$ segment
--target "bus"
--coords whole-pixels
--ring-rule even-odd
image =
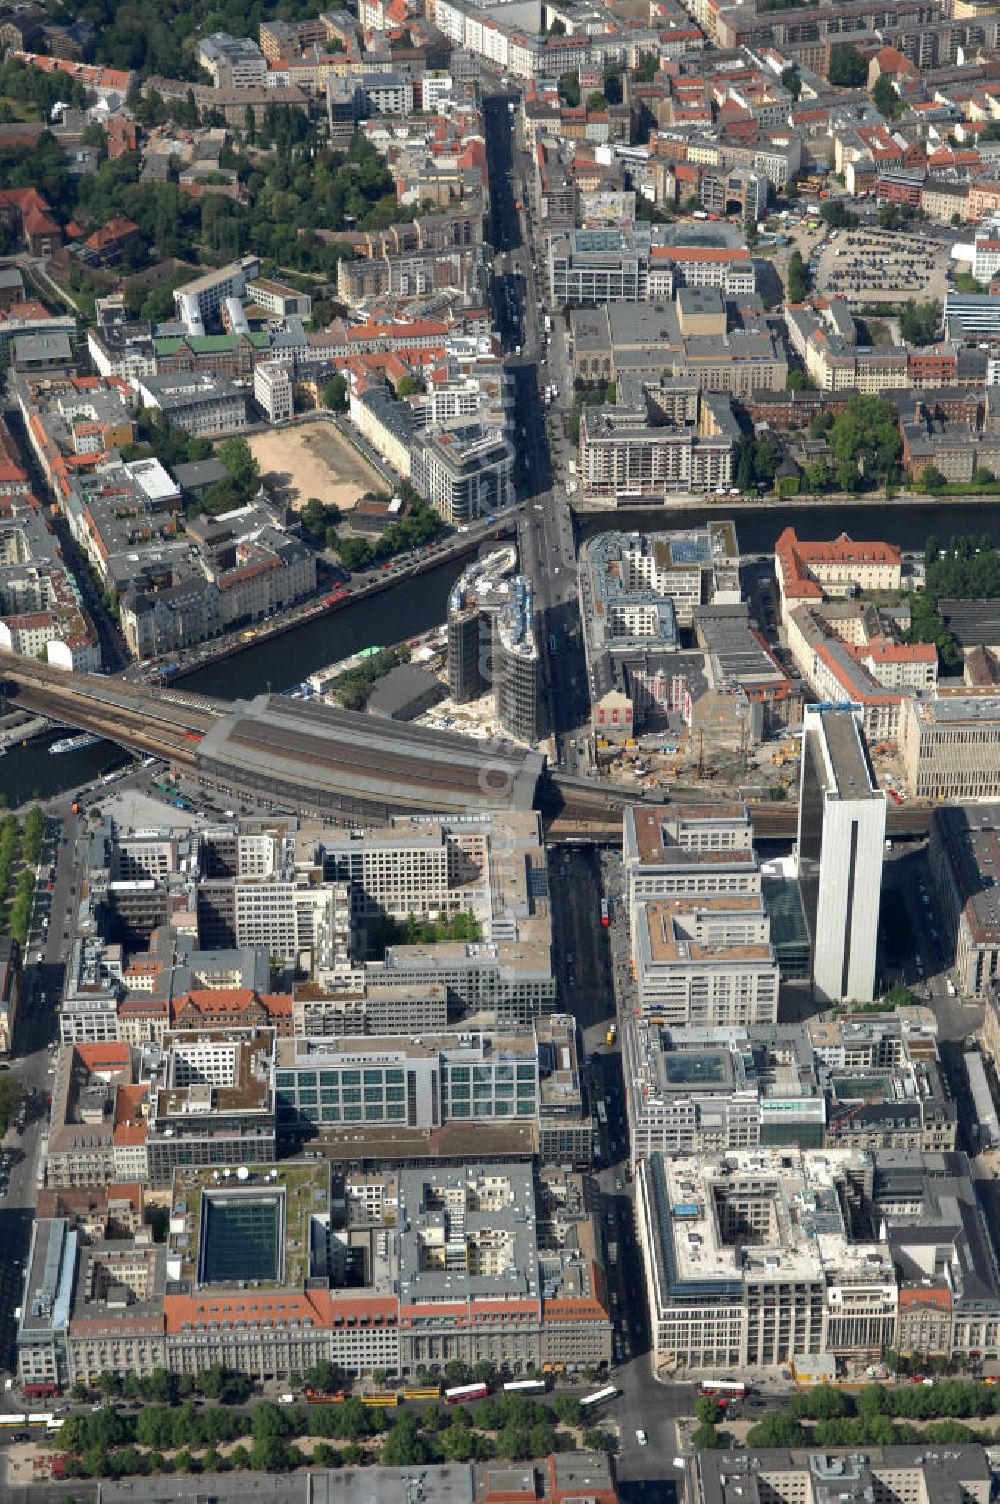
[[[16,1414],[6,1414],[0,1415],[0,1429],[7,1430],[20,1429],[26,1424],[27,1420],[26,1414],[21,1413]]]
[[[489,1393],[488,1387],[484,1382],[466,1385],[456,1386],[445,1390],[445,1401],[447,1405],[462,1404],[487,1398]]]
[[[609,927],[610,916],[609,915],[609,905],[607,899],[602,899],[600,907],[601,917],[601,925],[606,928]]]
[[[608,1120],[606,1106],[603,1100],[597,1101],[597,1113],[598,1121],[601,1126],[607,1126]]]
[[[503,1388],[504,1393],[538,1393],[545,1392],[547,1386],[544,1380],[526,1379],[504,1383]]]
[[[614,1385],[609,1385],[581,1399],[580,1404],[582,1409],[589,1409],[615,1398],[620,1393]]]
[[[422,1387],[403,1387],[403,1400],[428,1400],[439,1399],[441,1395],[441,1384],[430,1384]]]
[[[346,1391],[326,1391],[311,1387],[305,1387],[304,1396],[306,1404],[337,1404],[342,1403],[347,1399]]]
[[[705,1380],[700,1387],[700,1392],[703,1397],[712,1397],[728,1399],[745,1397],[747,1390],[747,1383],[739,1381]]]
[[[367,1407],[378,1408],[396,1408],[399,1404],[399,1395],[394,1392],[361,1395],[361,1403]]]

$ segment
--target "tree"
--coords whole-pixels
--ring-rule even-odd
[[[581,1412],[580,1402],[575,1396],[563,1395],[557,1395],[554,1400],[553,1408],[558,1419],[566,1425],[575,1427],[580,1424]]]
[[[790,94],[794,102],[801,96],[802,82],[798,67],[794,63],[785,67],[780,74],[780,81],[782,85]]]
[[[806,265],[799,251],[795,249],[789,257],[787,287],[788,301],[793,304],[801,303],[806,299],[809,289],[809,278]]]
[[[342,564],[348,570],[362,570],[370,566],[374,557],[372,546],[366,538],[341,538],[335,545]]]
[[[907,220],[903,207],[892,203],[885,203],[880,206],[877,215],[877,224],[882,229],[896,231],[902,229]]]
[[[806,1438],[806,1433],[800,1422],[792,1417],[781,1413],[766,1414],[748,1430],[747,1443],[750,1447],[761,1448],[796,1447],[802,1445]]]
[[[574,108],[579,106],[581,97],[578,72],[574,71],[567,71],[558,78],[558,92],[568,105]]]
[[[220,460],[237,488],[249,498],[259,488],[260,476],[259,465],[253,456],[247,440],[238,435],[224,440],[219,444],[217,452]]]
[[[806,467],[803,478],[806,490],[814,495],[818,495],[825,491],[829,483],[830,477],[829,468],[825,460],[821,459],[812,463]]]
[[[286,1445],[279,1436],[264,1435],[266,1436],[255,1436],[250,1449],[250,1466],[253,1470],[263,1472],[286,1471],[289,1465],[289,1460]]]
[[[857,226],[859,222],[857,215],[847,209],[844,203],[839,200],[830,200],[821,206],[820,214],[824,222],[831,228],[852,228]]]
[[[608,105],[622,104],[623,94],[622,73],[609,64],[604,70],[603,77],[603,96]]]
[[[695,1427],[691,1435],[692,1446],[697,1450],[709,1450],[716,1449],[719,1444],[718,1432],[713,1425],[703,1423]]]
[[[786,390],[792,392],[815,389],[815,382],[806,372],[798,368],[791,368],[788,372],[786,379]]]
[[[846,1412],[846,1405],[843,1394],[833,1384],[821,1383],[805,1396],[807,1407],[806,1412],[810,1418],[817,1421],[834,1419],[844,1416]]]
[[[586,102],[588,111],[599,113],[605,112],[608,106],[608,102],[603,92],[597,90],[588,94]]]
[[[582,1431],[582,1443],[585,1448],[592,1451],[599,1451],[612,1452],[616,1450],[616,1441],[613,1435],[599,1427],[592,1427]]]
[[[640,82],[653,82],[659,70],[659,58],[655,52],[642,54],[634,71],[636,80]]]
[[[898,414],[893,404],[877,397],[865,396],[851,396],[843,412],[834,419],[829,431],[829,445],[837,463],[837,482],[845,489],[857,489],[862,475],[881,479],[894,471],[902,447],[898,426]]]
[[[323,402],[326,407],[336,411],[347,407],[348,393],[348,384],[345,377],[338,373],[327,382],[323,390]]]
[[[902,338],[908,343],[919,345],[925,345],[935,341],[942,326],[942,305],[936,300],[929,300],[920,304],[910,300],[901,309],[899,317],[899,325]]]
[[[405,375],[399,381],[396,386],[396,396],[401,399],[417,394],[421,389],[419,382],[412,375]]]
[[[719,1408],[717,1400],[708,1395],[697,1397],[695,1404],[695,1418],[700,1424],[713,1426],[718,1422]]]
[[[886,120],[892,121],[902,114],[905,108],[904,102],[886,75],[880,75],[872,89],[872,98],[876,107]]]
[[[415,1418],[411,1412],[402,1411],[388,1433],[383,1445],[381,1455],[381,1465],[387,1467],[398,1467],[426,1464],[435,1460],[429,1444],[420,1434]]]
[[[226,1393],[227,1369],[220,1363],[216,1363],[198,1374],[198,1386],[205,1398],[221,1401]]]
[[[304,1384],[314,1389],[318,1389],[328,1393],[343,1387],[343,1376],[338,1368],[332,1362],[324,1359],[305,1371],[302,1376]],[[379,1383],[385,1383],[385,1375],[380,1379],[375,1380]]]
[[[971,480],[972,485],[978,487],[985,487],[993,485],[996,479],[992,471],[984,467],[977,466],[974,471]]]
[[[923,489],[927,491],[937,491],[947,484],[947,479],[937,467],[932,464],[925,467],[921,473],[920,482]]]
[[[862,86],[867,80],[867,65],[863,56],[855,46],[848,44],[838,44],[831,49],[827,80],[833,85],[842,87],[855,88]]]

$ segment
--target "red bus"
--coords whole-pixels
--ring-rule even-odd
[[[484,1383],[476,1383],[445,1389],[445,1402],[450,1405],[457,1404],[462,1404],[487,1398],[489,1393],[488,1386]]]

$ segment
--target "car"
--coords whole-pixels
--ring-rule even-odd
[[[641,1428],[637,1428],[635,1434],[637,1442],[640,1446],[646,1446],[648,1442],[647,1433]]]
[[[622,1192],[624,1189],[624,1183],[620,1178],[615,1181],[615,1188],[617,1192]]]

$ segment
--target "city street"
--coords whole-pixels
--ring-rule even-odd
[[[8,1190],[0,1202],[0,1366],[11,1372],[15,1367],[15,1310],[21,1303],[24,1272],[35,1209],[39,1148],[46,1127],[52,1080],[48,1047],[57,1037],[56,1007],[60,996],[66,955],[73,927],[69,918],[79,899],[81,871],[76,861],[77,818],[68,813],[62,823],[48,819],[41,863],[41,873],[27,946],[20,1009],[16,1020],[11,1073],[24,1090],[27,1101],[23,1134],[11,1126],[2,1145],[12,1158]],[[49,864],[56,867],[51,893],[47,887]],[[10,1396],[5,1397],[4,1408],[11,1408]]]
[[[517,476],[519,494],[527,503],[519,519],[520,566],[532,581],[538,634],[549,687],[548,726],[552,733],[556,761],[572,772],[587,764],[585,751],[589,721],[589,700],[577,597],[573,521],[563,481],[553,474],[545,417],[544,389],[553,380],[546,362],[539,269],[532,258],[526,156],[515,149],[514,117],[509,112],[507,95],[486,98],[487,154],[495,252],[495,313],[507,351],[515,392],[515,437],[520,460]]]

